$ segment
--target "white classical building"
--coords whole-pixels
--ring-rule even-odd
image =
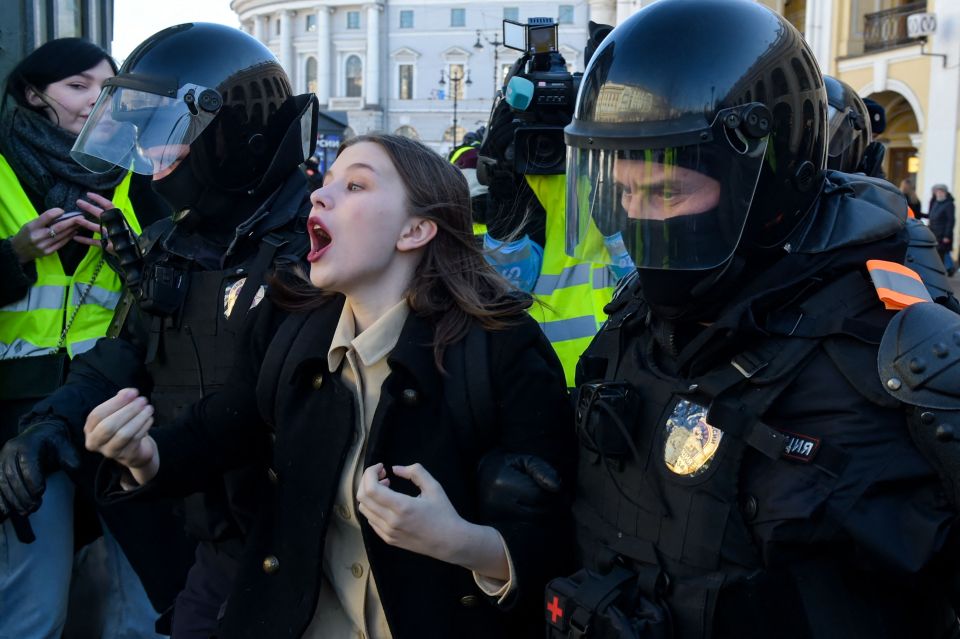
[[[502,19],[507,18],[524,22],[531,17],[550,16],[559,22],[559,48],[571,71],[582,71],[588,19],[610,22],[618,17],[615,0],[588,2],[565,0],[558,2],[502,0],[452,2],[448,0],[397,0],[362,3],[351,0],[232,0],[231,7],[238,14],[243,28],[264,43],[277,55],[298,92],[316,92],[323,110],[347,112],[350,129],[357,134],[374,130],[400,133],[421,140],[442,151],[451,147],[457,118],[456,140],[487,121],[495,88],[519,53],[497,44],[502,40]]]

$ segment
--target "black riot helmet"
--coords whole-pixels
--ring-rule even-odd
[[[583,75],[573,120],[564,132],[568,146],[567,251],[577,258],[621,266],[624,247],[641,274],[674,274],[664,286],[666,306],[681,307],[729,268],[735,255],[773,254],[765,249],[780,247],[812,208],[822,185],[827,138],[826,123],[827,103],[820,70],[802,36],[785,19],[757,3],[744,0],[662,0],[645,7],[616,28],[602,41]],[[643,284],[649,302],[653,288]]]
[[[827,168],[838,171],[852,173],[860,171],[861,160],[871,140],[870,117],[866,106],[857,93],[847,84],[830,76],[823,76],[828,100],[828,143]]]
[[[105,83],[104,89],[70,155],[93,172],[118,165],[154,177],[154,188],[179,212],[197,208],[201,214],[219,214],[245,197],[271,190],[314,152],[318,106],[313,96],[292,96],[289,80],[273,54],[260,41],[237,29],[217,24],[193,23],[166,28],[147,39],[131,53],[116,76]]]

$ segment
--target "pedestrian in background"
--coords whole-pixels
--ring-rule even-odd
[[[901,192],[907,200],[908,206],[912,209],[914,214],[917,219],[923,219],[922,204],[916,193],[915,183],[913,178],[906,178],[901,181],[899,187]]]
[[[938,240],[938,250],[950,276],[956,272],[956,266],[951,255],[955,221],[955,214],[954,199],[945,184],[935,184],[932,188],[932,196],[928,207],[929,227]]]

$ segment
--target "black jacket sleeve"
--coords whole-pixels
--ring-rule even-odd
[[[945,206],[944,217],[945,218],[944,225],[945,225],[944,236],[952,242],[954,233],[955,219],[955,205],[953,200],[948,200]]]
[[[255,391],[261,363],[276,329],[287,315],[267,299],[246,317],[240,344],[244,346],[237,354],[228,381],[222,389],[204,397],[191,407],[173,424],[159,425],[150,432],[157,444],[160,462],[158,473],[154,479],[138,489],[123,492],[120,486],[121,468],[111,461],[102,464],[97,477],[97,496],[102,503],[112,503],[144,495],[181,497],[203,489],[221,479],[224,471],[234,469],[262,458],[264,447],[270,445],[268,432],[260,419]]]
[[[87,416],[93,408],[114,396],[121,388],[134,387],[146,393],[150,390],[150,379],[144,364],[144,351],[140,342],[132,337],[139,330],[136,325],[140,320],[131,314],[125,324],[120,338],[102,338],[89,350],[72,359],[67,380],[56,392],[40,401],[20,421],[20,432],[37,422],[56,421],[66,424],[70,430],[75,443],[82,449],[83,445],[83,427]]]
[[[531,454],[543,458],[560,472],[565,495],[554,503],[555,511],[537,522],[522,518],[484,523],[490,524],[500,532],[509,550],[514,572],[516,598],[522,607],[539,603],[544,586],[549,579],[569,572],[572,567],[572,531],[568,498],[572,496],[576,449],[573,424],[573,411],[560,361],[536,322],[526,314],[519,325],[506,330],[491,333],[491,374],[499,426],[495,446],[507,452]],[[508,600],[503,603],[508,607],[515,602]]]

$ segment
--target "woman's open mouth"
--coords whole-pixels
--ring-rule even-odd
[[[320,259],[332,243],[332,238],[329,232],[325,226],[317,220],[313,219],[309,219],[307,225],[311,243],[311,249],[307,256],[308,262],[314,262]]]

